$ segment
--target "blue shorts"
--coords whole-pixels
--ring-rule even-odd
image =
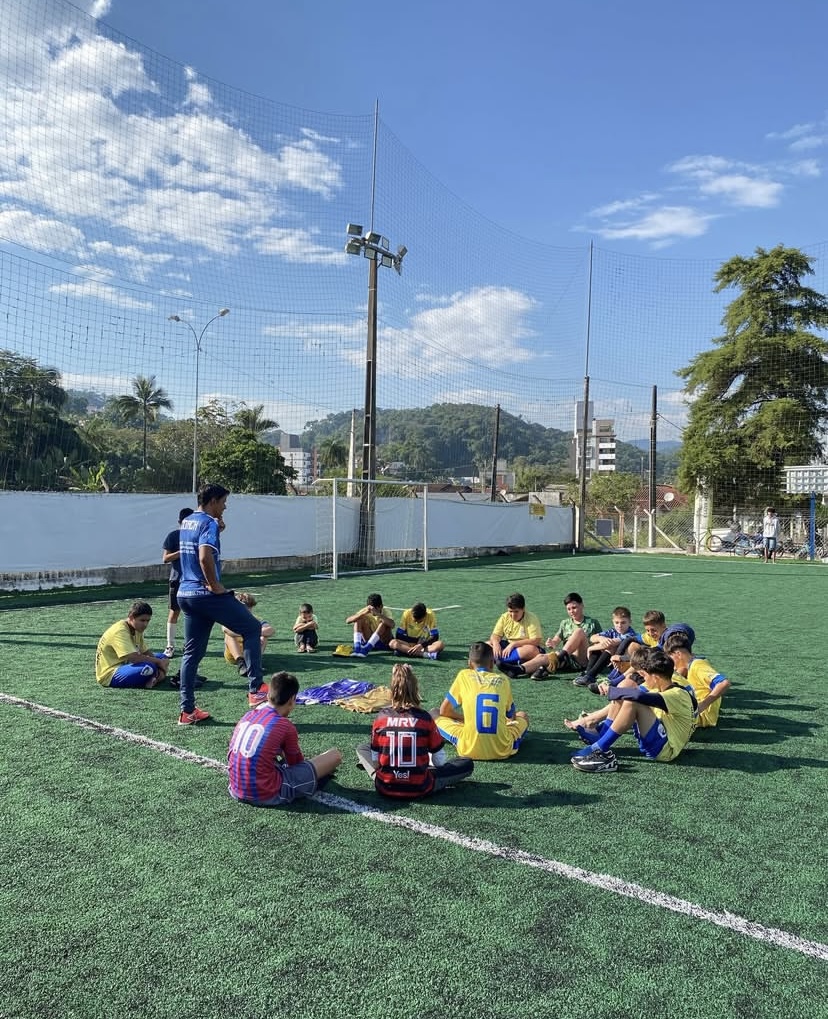
[[[520,656],[517,648],[513,648],[509,655],[501,657],[501,661],[512,663],[519,665],[522,664]],[[510,642],[504,639],[500,639],[500,644],[501,652]]]
[[[157,667],[147,663],[142,664],[125,664],[117,668],[110,681],[109,686],[116,688],[143,688],[149,679],[156,675],[158,671]],[[156,658],[164,659],[167,657],[160,653],[155,653]]]
[[[662,722],[656,720],[647,732],[642,736],[636,722],[633,728],[634,734],[638,740],[640,752],[649,759],[655,760],[661,753],[668,742],[667,732]]]

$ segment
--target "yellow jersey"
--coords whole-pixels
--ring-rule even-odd
[[[693,687],[698,703],[708,696],[714,687],[725,679],[705,658],[692,658],[688,669],[687,682]],[[712,727],[717,724],[721,705],[721,699],[716,699],[698,716],[697,723],[698,727]]]
[[[458,673],[447,695],[449,702],[463,713],[463,722],[453,728],[457,728],[456,748],[459,756],[481,760],[493,760],[507,758],[517,752],[516,742],[526,727],[517,732],[513,720],[515,713],[510,681],[505,675],[468,667]],[[439,717],[437,723],[439,729],[444,719]]]
[[[143,635],[132,631],[126,620],[121,620],[109,626],[100,639],[97,646],[95,665],[96,679],[99,684],[108,686],[117,668],[125,663],[126,656],[136,652],[146,654],[150,652],[144,640]]]
[[[521,621],[514,620],[508,612],[503,613],[496,622],[493,632],[493,636],[510,641],[527,638],[540,644],[542,640],[542,629],[538,618],[535,614],[525,610]]]

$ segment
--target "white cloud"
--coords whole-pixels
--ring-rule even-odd
[[[439,306],[416,312],[407,327],[384,329],[380,341],[393,347],[395,364],[399,372],[439,372],[449,351],[456,358],[459,352],[467,351],[469,360],[475,368],[488,367],[503,370],[504,365],[516,367],[534,357],[534,351],[521,346],[521,341],[531,338],[534,334],[527,324],[527,316],[533,311],[536,302],[526,294],[510,288],[489,286],[454,294],[438,301]]]
[[[817,177],[821,176],[821,167],[817,160],[813,159],[804,159],[790,165],[790,171],[792,175],[796,176]]]
[[[718,197],[726,203],[742,207],[765,208],[777,206],[785,186],[781,183],[770,179],[768,169],[727,159],[721,156],[703,155],[685,157],[667,167],[668,172],[675,173],[696,186],[701,195]]]
[[[91,279],[86,281],[70,282],[50,286],[49,292],[56,295],[67,295],[79,299],[88,299],[108,303],[123,309],[140,310],[151,310],[153,306],[150,302],[140,300],[133,297],[128,293],[110,286],[99,280]]]
[[[346,257],[343,251],[326,247],[311,239],[320,232],[316,230],[304,230],[296,228],[271,227],[254,231],[252,237],[255,249],[262,254],[277,254],[289,262],[300,263],[334,263],[344,262]]]
[[[700,184],[701,193],[721,197],[738,206],[765,208],[778,206],[784,187],[781,183],[768,180],[751,178],[743,174],[722,174]]]
[[[662,206],[638,218],[597,228],[596,232],[606,239],[631,239],[649,242],[655,247],[662,247],[679,239],[701,236],[707,231],[709,224],[715,217],[687,206]]]
[[[828,140],[828,121],[824,120],[818,123],[814,122],[794,125],[785,131],[767,133],[766,138],[770,140],[788,142],[789,151],[796,152],[814,149],[825,145]]]
[[[314,232],[309,228],[286,229],[278,222],[290,209],[295,191],[330,200],[343,186],[342,166],[326,147],[342,145],[339,141],[299,127],[296,136],[276,138],[267,149],[214,108],[211,92],[192,69],[186,69],[187,99],[171,113],[156,100],[161,88],[149,77],[140,54],[94,33],[94,24],[76,15],[76,24],[57,22],[46,25],[41,36],[18,9],[0,43],[0,89],[5,90],[4,118],[0,125],[0,196],[31,213],[86,232],[94,243],[107,237],[111,249],[102,253],[134,271],[133,278],[145,283],[153,272],[157,250],[123,260],[116,249],[190,245],[214,254],[232,254],[249,246],[254,234],[270,253],[295,261],[298,244]],[[34,235],[30,225],[11,241],[52,253],[66,251],[66,238],[51,248],[46,231]],[[305,247],[305,261],[335,261],[337,254],[314,242]],[[148,97],[143,109],[131,101],[129,114],[121,101],[128,92]],[[106,13],[106,2],[92,6],[95,17]],[[107,234],[90,224],[111,224]]]
[[[590,211],[588,215],[601,218],[613,216],[623,212],[628,212],[639,209],[659,199],[658,193],[646,192],[638,196],[630,199],[614,201],[598,207]]]
[[[82,232],[69,224],[19,208],[8,207],[0,210],[0,236],[11,242],[36,251],[47,251],[69,255],[76,255],[83,249],[84,237]]]
[[[79,390],[92,390],[107,395],[128,392],[131,387],[131,378],[127,375],[119,375],[92,373],[82,373],[61,371],[61,383],[64,388]]]

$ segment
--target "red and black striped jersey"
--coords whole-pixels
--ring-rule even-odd
[[[430,714],[421,708],[410,708],[398,711],[392,708],[385,708],[379,715],[372,726],[371,749],[378,756],[375,786],[378,792],[388,796],[403,798],[413,798],[426,795],[434,788],[434,773],[429,769],[430,755],[442,749],[443,741]]]

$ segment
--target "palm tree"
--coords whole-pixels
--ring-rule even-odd
[[[277,422],[264,416],[264,405],[260,404],[253,407],[243,405],[234,415],[234,423],[255,435],[279,427]]]
[[[344,442],[335,436],[331,436],[321,441],[318,448],[319,461],[321,466],[324,470],[338,469],[347,466],[348,456],[348,449]]]
[[[131,380],[134,395],[122,395],[115,400],[115,406],[125,421],[141,420],[143,432],[143,468],[147,469],[147,439],[148,423],[156,420],[160,409],[171,409],[173,405],[163,388],[156,386],[156,376],[145,377],[140,375]]]

